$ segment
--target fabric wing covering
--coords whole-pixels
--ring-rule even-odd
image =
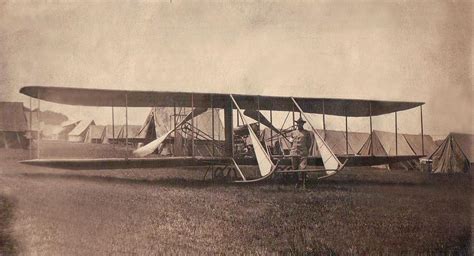
[[[248,125],[251,139],[254,146],[254,149],[258,163],[261,176],[265,176],[269,174],[273,168],[274,167],[273,163],[270,158],[266,151],[264,149],[253,130]]]
[[[174,130],[181,126],[188,121],[197,116],[207,111],[207,108],[196,108],[191,112],[179,123],[172,129],[171,129],[160,137],[146,145],[134,151],[133,154],[138,157],[144,157],[154,152],[165,140]]]
[[[231,95],[232,100],[233,100],[235,105],[236,105],[237,110],[243,121],[244,125],[246,125],[249,131],[249,133],[255,153],[257,160],[260,173],[262,177],[267,175],[270,174],[274,167],[274,165],[270,158],[270,157],[263,147],[255,133],[251,127],[248,123],[245,116],[235,100]]]

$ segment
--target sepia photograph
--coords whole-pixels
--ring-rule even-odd
[[[0,0],[0,256],[21,255],[470,255],[474,254],[473,229],[474,110],[473,99],[473,2],[469,0],[393,0],[235,1],[145,0],[141,1],[71,0]]]

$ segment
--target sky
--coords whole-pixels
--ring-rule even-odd
[[[444,135],[451,131],[473,133],[472,80],[472,5],[470,1],[290,1],[200,2],[174,0],[157,2],[53,1],[49,2],[7,1],[0,2],[0,101],[23,101],[28,107],[29,99],[18,92],[22,86],[35,85],[134,90],[213,92],[270,95],[411,101],[426,102],[423,111],[425,134]],[[71,119],[93,118],[98,123],[110,123],[111,108],[78,107],[41,102],[41,108],[64,112]],[[399,113],[399,132],[420,133],[420,109],[415,109]],[[374,129],[393,131],[393,115],[374,117]],[[368,131],[368,118],[349,118],[350,131]],[[130,124],[142,124],[149,109],[130,109]],[[328,129],[344,129],[343,118],[327,117]],[[123,122],[124,110],[116,109],[116,121]],[[314,116],[317,127],[321,125],[320,117]],[[276,120],[281,123],[285,116],[282,112]]]

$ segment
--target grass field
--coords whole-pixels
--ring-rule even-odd
[[[292,254],[440,254],[471,255],[472,179],[470,175],[442,176],[395,170],[390,171],[370,168],[351,169],[330,179],[321,181],[309,180],[306,190],[295,189],[294,185],[269,182],[263,184],[239,185],[201,180],[205,170],[192,168],[184,169],[75,171],[32,167],[16,164],[15,156],[3,154],[6,159],[0,168],[0,174],[19,184],[31,184],[28,190],[38,186],[40,193],[54,193],[55,197],[59,195],[79,195],[56,200],[64,204],[71,204],[76,211],[71,211],[66,208],[53,212],[50,205],[43,213],[46,224],[28,223],[28,227],[38,227],[36,232],[40,237],[48,228],[53,230],[48,241],[55,252],[70,252],[67,248],[80,247],[70,235],[75,232],[82,238],[81,227],[90,223],[103,223],[89,240],[106,253],[117,253],[117,246],[126,254],[176,253],[183,254],[269,254],[273,253]],[[63,145],[61,152],[44,152],[50,155],[62,153],[69,156],[104,155],[90,148],[100,151],[103,146],[77,145]],[[0,239],[6,240],[2,232],[8,225],[25,226],[13,210],[13,221],[10,214],[0,214]],[[26,252],[39,252],[28,247],[28,235],[17,230],[16,237],[7,237],[6,241],[17,241]],[[20,202],[18,207],[28,209],[31,200],[21,199],[31,193],[19,193],[24,190],[20,187],[12,197]],[[81,225],[70,227],[82,217],[86,208],[98,220],[81,220]],[[30,212],[22,210],[22,218],[37,214],[41,216],[41,211]],[[49,199],[41,202],[55,204],[55,200]],[[54,214],[69,214],[74,216],[60,216]],[[64,228],[68,230],[64,234],[59,231]],[[46,243],[42,240],[35,245]]]

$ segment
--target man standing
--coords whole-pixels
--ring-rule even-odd
[[[292,143],[290,153],[292,164],[292,168],[295,170],[302,170],[306,169],[309,152],[312,145],[310,132],[304,129],[304,125],[306,122],[300,117],[296,122],[297,129],[291,133]],[[302,173],[301,177],[302,177],[303,190],[305,187],[306,173]]]

